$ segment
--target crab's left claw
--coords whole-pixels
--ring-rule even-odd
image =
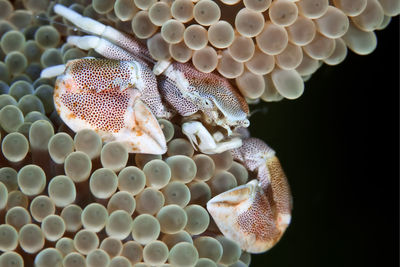
[[[96,94],[77,95],[75,94],[71,95],[65,94],[59,99],[55,98],[55,104],[59,114],[63,121],[75,132],[80,130],[89,128],[95,130],[105,142],[118,141],[125,144],[129,153],[165,154],[166,150],[166,141],[158,122],[149,109],[140,99],[136,98],[132,101],[132,105],[128,107],[123,111],[116,107],[107,94],[103,92]],[[79,105],[73,105],[81,101]]]
[[[232,189],[216,196],[207,203],[207,208],[222,233],[227,237],[237,242],[243,250],[252,253],[262,253],[269,249],[279,241],[290,222],[291,218],[292,201],[289,186],[280,165],[279,161],[273,154],[262,162],[264,163],[257,167],[257,176],[258,180],[253,180],[246,184]],[[244,149],[246,150],[247,143],[244,139]],[[255,139],[251,139],[250,142],[254,144]]]
[[[61,118],[73,131],[77,131],[88,128],[95,130],[101,137],[104,142],[117,141],[124,143],[126,145],[128,152],[154,154],[164,154],[166,151],[166,141],[160,126],[156,118],[146,104],[144,104],[140,98],[141,94],[137,89],[130,87],[123,88],[119,86],[115,86],[114,79],[109,78],[107,73],[103,72],[104,80],[97,80],[93,78],[93,73],[98,68],[88,68],[90,61],[83,59],[67,63],[67,69],[64,74],[59,76],[56,82],[54,93],[54,101],[56,109]],[[85,64],[86,68],[92,71],[90,76],[84,76],[74,77],[74,72],[70,69],[77,64]],[[106,64],[115,64],[115,62],[109,62]]]

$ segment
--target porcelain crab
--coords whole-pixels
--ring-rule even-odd
[[[253,138],[242,138],[235,130],[249,125],[248,115],[249,111],[246,101],[230,83],[227,79],[212,73],[205,74],[198,71],[189,63],[167,62],[154,62],[145,46],[130,36],[92,19],[84,17],[76,12],[56,3],[53,10],[77,26],[94,35],[86,36],[69,36],[67,42],[75,45],[82,49],[93,49],[107,59],[86,58],[69,61],[66,65],[55,66],[43,70],[42,77],[58,76],[54,91],[54,100],[57,111],[64,122],[74,131],[89,128],[96,130],[105,142],[116,140],[125,143],[130,152],[139,153],[162,154],[166,152],[166,141],[156,118],[180,117],[183,132],[194,146],[204,153],[218,153],[230,150],[235,160],[242,162],[245,167],[256,173],[257,179],[219,195],[208,201],[207,208],[223,234],[239,243],[244,250],[254,253],[263,252],[270,248],[279,240],[290,221],[291,199],[290,191],[285,176],[273,150],[260,140]]]
[[[159,62],[155,64],[145,47],[132,37],[77,13],[61,5],[55,5],[54,11],[85,30],[100,36],[69,36],[67,42],[86,50],[92,48],[107,59],[86,58],[73,60],[64,65],[56,66],[44,70],[41,75],[45,77],[57,76],[54,98],[57,110],[64,122],[74,131],[89,127],[96,129],[105,141],[118,140],[127,143],[130,152],[162,154],[166,152],[166,144],[155,117],[148,114],[152,113],[159,118],[169,118],[176,113],[183,117],[182,130],[199,150],[205,153],[217,153],[241,146],[241,139],[232,134],[235,127],[246,127],[250,124],[247,118],[249,110],[246,101],[227,80],[215,74],[205,74],[198,71],[190,64]],[[123,105],[114,108],[116,97]],[[210,131],[217,125],[221,130]],[[225,128],[227,135],[220,133]]]

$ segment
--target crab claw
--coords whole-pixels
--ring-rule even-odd
[[[244,158],[244,165],[251,170],[248,166],[258,162],[259,164],[255,169],[257,173],[257,180],[253,180],[246,184],[232,189],[216,196],[207,203],[207,208],[222,233],[227,237],[237,242],[243,250],[252,253],[261,253],[266,251],[275,245],[280,239],[290,223],[291,217],[292,202],[290,190],[284,173],[277,158],[271,149],[267,150],[263,149],[263,156],[269,155],[262,162],[251,158],[260,156],[254,151]],[[251,138],[251,140],[244,140],[244,145],[237,150],[242,149],[242,153],[251,151],[248,146],[256,144],[258,139]],[[261,147],[266,149],[266,145]]]
[[[257,180],[253,180],[247,184],[240,186],[220,194],[211,199],[207,204],[207,208],[221,232],[227,237],[237,242],[243,250],[252,253],[260,253],[272,247],[278,234],[273,218],[270,206],[268,200],[261,187],[257,186]]]
[[[129,152],[137,153],[162,154],[166,152],[166,141],[160,126],[157,120],[147,105],[140,100],[140,92],[132,87],[124,88],[116,86],[106,86],[101,90],[97,90],[101,85],[90,83],[90,77],[80,77],[80,79],[87,82],[85,86],[80,85],[71,73],[68,67],[66,72],[57,79],[54,91],[54,101],[56,109],[61,118],[73,131],[77,131],[88,128],[95,130],[101,137],[104,142],[117,141],[125,143]],[[97,89],[90,89],[91,86]]]
[[[281,213],[276,210],[276,203],[274,203],[273,196],[269,196],[262,188],[259,184],[257,180],[253,180],[245,185],[240,186],[220,194],[211,199],[207,204],[207,208],[221,232],[227,237],[237,242],[243,250],[252,253],[261,253],[267,251],[278,242],[289,224],[291,219],[290,213]]]

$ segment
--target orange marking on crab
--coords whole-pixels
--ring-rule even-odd
[[[142,136],[143,134],[143,132],[139,130],[136,132],[137,137],[138,136]]]
[[[67,117],[70,121],[71,120],[76,118],[76,115],[73,113],[69,113],[68,115],[67,113]],[[81,117],[81,119],[85,119],[83,118]]]

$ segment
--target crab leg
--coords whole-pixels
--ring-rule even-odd
[[[277,158],[274,151],[268,147],[265,143],[258,139],[254,138],[248,138],[243,141],[243,146],[237,149],[232,150],[233,158],[243,163],[249,170],[257,172],[257,180],[253,180],[245,185],[240,186],[216,196],[207,203],[207,208],[221,231],[224,235],[234,240],[240,244],[243,250],[253,253],[262,253],[269,249],[278,242],[289,224],[291,219],[292,200],[288,183]]]
[[[69,36],[67,39],[67,43],[74,45],[84,50],[94,49],[97,52],[103,56],[109,59],[121,60],[132,61],[137,61],[137,58],[127,51],[120,47],[115,45],[109,41],[103,38],[96,36]]]
[[[81,49],[86,50],[93,49],[100,54],[109,59],[121,60],[130,61],[136,62],[136,58],[131,54],[125,50],[113,44],[109,41],[105,39],[101,38],[97,36],[70,36],[67,38],[67,42],[80,48]],[[48,78],[57,76],[63,73],[67,66],[64,64],[46,68],[42,71],[41,76]]]
[[[87,17],[85,17],[74,11],[66,7],[59,4],[55,4],[54,9],[55,13],[59,14],[67,19],[78,27],[88,32],[102,37],[109,40],[119,46],[130,52],[133,56],[135,60],[144,62],[149,65],[150,64],[154,64],[153,72],[157,75],[161,74],[171,63],[170,61],[161,61],[157,62],[153,60],[146,47],[142,44],[130,36],[121,32],[110,26],[107,26],[99,22]],[[106,56],[108,58],[112,58],[110,57]]]
[[[91,18],[85,17],[71,9],[68,8],[60,4],[56,4],[54,7],[54,12],[59,15],[65,18],[78,27],[88,32],[102,37],[109,40],[114,43],[118,46],[123,48],[134,56],[135,60],[139,60],[144,61],[148,64],[150,63],[154,63],[147,49],[140,43],[129,35],[122,33],[111,26],[107,26]]]
[[[131,61],[135,62],[136,58],[131,54],[125,50],[113,44],[109,41],[105,39],[101,38],[97,36],[70,36],[67,38],[67,42],[80,48],[81,49],[86,50],[93,49],[100,54],[107,58],[111,59],[120,60]],[[41,74],[41,77],[54,77],[59,75],[63,73],[66,68],[66,64],[59,65],[50,67],[44,69]]]
[[[93,48],[97,52],[107,58],[111,59],[133,61],[137,63],[140,68],[137,75],[140,83],[136,84],[141,93],[141,98],[143,102],[149,106],[155,116],[161,118],[169,118],[170,114],[166,109],[163,104],[157,88],[157,82],[149,64],[153,62],[147,49],[141,44],[133,38],[113,28],[90,18],[85,17],[74,11],[57,3],[54,7],[54,12],[64,17],[78,27],[98,36],[72,36],[68,37],[67,42],[75,45],[82,49],[86,50]]]

